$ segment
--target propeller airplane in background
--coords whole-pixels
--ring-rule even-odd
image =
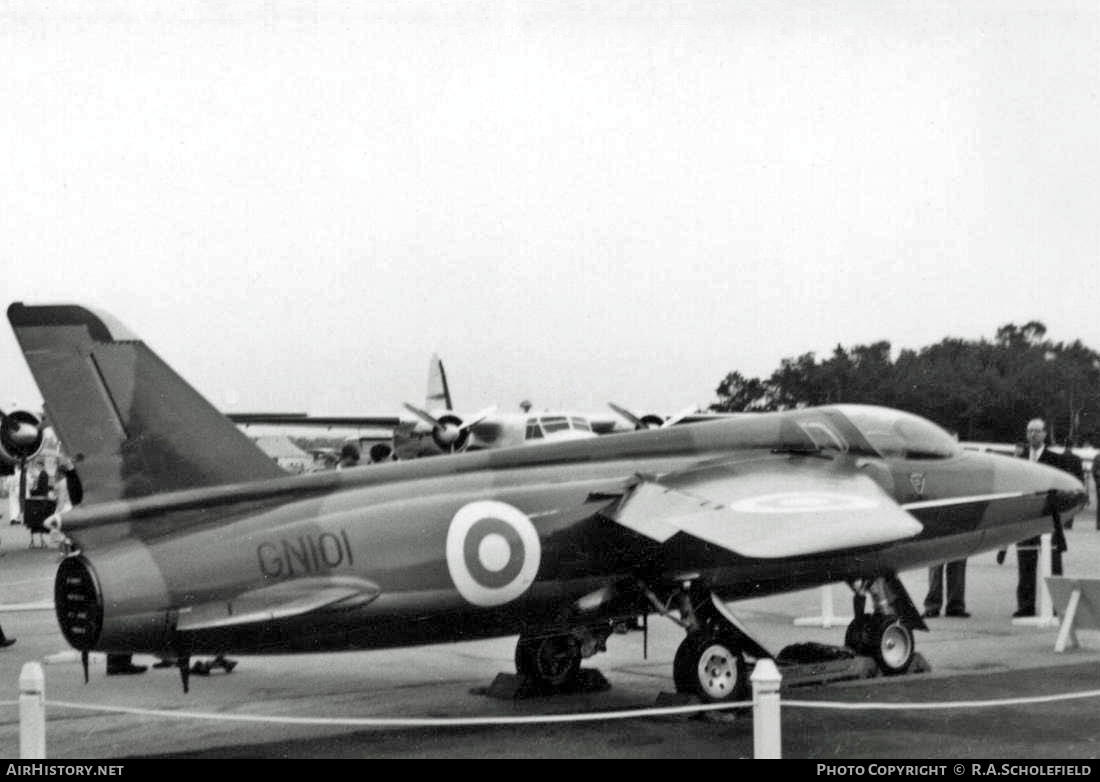
[[[406,420],[395,416],[315,416],[302,413],[229,413],[228,418],[241,425],[261,424],[294,427],[310,426],[389,429],[392,433],[390,448],[385,454],[377,450],[385,446],[377,441],[371,448],[373,462],[384,461],[392,456],[402,460],[443,454],[592,437],[593,428],[584,416],[570,413],[500,413],[494,405],[471,414],[460,413],[454,409],[442,361],[434,353],[430,360],[425,404],[420,407],[406,402],[403,407],[415,417]]]

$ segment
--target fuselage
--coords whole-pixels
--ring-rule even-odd
[[[1061,471],[996,454],[964,452],[927,421],[879,408],[841,406],[778,413],[530,447],[512,448],[176,493],[82,509],[66,520],[66,529],[84,549],[62,565],[57,590],[59,619],[69,641],[79,648],[111,651],[260,653],[372,648],[544,631],[635,616],[653,608],[630,584],[658,585],[689,571],[727,601],[883,574],[1007,545],[1050,528],[1050,513],[1082,504],[1082,485]],[[839,537],[807,556],[753,559],[682,533],[660,544],[614,521],[614,508],[642,476],[664,476],[709,463],[727,465],[735,477],[740,463],[788,465],[825,458],[862,472],[921,523],[922,531],[905,541],[854,548]],[[359,596],[296,614],[293,606],[325,589],[345,589]],[[258,606],[270,613],[263,621],[233,622]],[[467,538],[456,540],[456,528],[469,516]],[[875,428],[895,426],[895,441]]]

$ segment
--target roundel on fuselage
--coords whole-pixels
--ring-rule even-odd
[[[457,511],[449,526],[446,544],[446,556],[449,573],[460,594],[471,604],[487,607],[499,605],[512,601],[524,593],[534,581],[541,559],[541,547],[536,529],[528,517],[514,506],[498,501],[477,501],[465,505]]]

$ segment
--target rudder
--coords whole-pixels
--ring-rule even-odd
[[[284,472],[233,424],[155,354],[148,346],[108,315],[73,305],[28,306],[13,302],[6,313],[45,403],[47,414],[68,454],[82,457],[80,469],[87,504],[159,493],[285,476]]]

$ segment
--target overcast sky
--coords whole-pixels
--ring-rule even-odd
[[[1100,5],[1087,2],[819,2],[462,0],[371,2],[0,2],[0,285],[4,303],[82,303],[110,311],[221,409],[359,414],[397,411],[402,401],[422,402],[429,354],[441,353],[459,410],[518,403],[600,410],[612,399],[648,413],[709,402],[726,371],[768,375],[783,357],[886,339],[897,349],[928,345],[948,336],[989,339],[1003,323],[1042,319],[1052,339],[1100,343]],[[0,329],[0,405],[40,399],[6,321]]]

